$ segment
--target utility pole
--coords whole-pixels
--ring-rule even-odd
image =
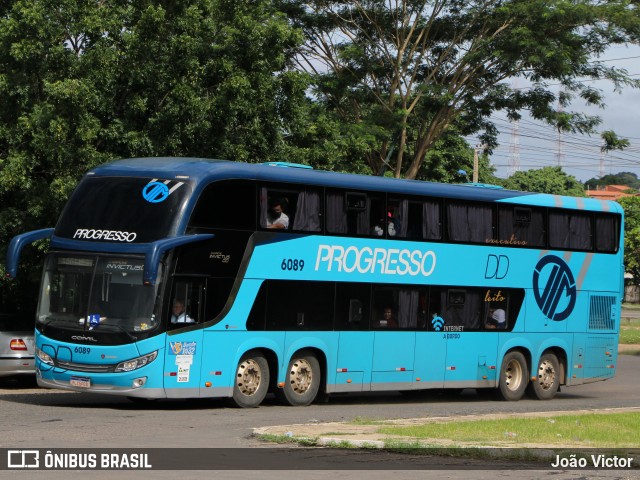
[[[486,145],[477,144],[474,150],[473,176],[472,180],[474,184],[475,183],[478,183],[479,160],[478,156],[480,151],[485,149]]]

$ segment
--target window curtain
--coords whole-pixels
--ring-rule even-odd
[[[516,218],[515,208],[510,207],[499,207],[499,217],[498,221],[499,227],[499,232],[498,239],[503,240],[511,240],[513,235],[514,240],[526,242],[526,246],[539,247],[545,247],[545,234],[544,215],[542,211],[532,210],[529,223],[519,223]]]
[[[445,325],[462,326],[466,329],[475,330],[481,328],[481,314],[482,298],[479,292],[472,290],[466,290],[464,304],[460,305],[449,305],[448,298],[449,293],[447,289],[444,289],[441,294],[441,305],[445,305],[444,311],[442,317],[445,321]]]
[[[408,227],[409,203],[410,202],[406,199],[400,201],[395,213],[395,217],[399,223],[399,231],[396,236],[403,238],[407,238]]]
[[[260,226],[263,228],[267,228],[267,223],[268,201],[268,192],[266,187],[261,187],[260,192]]]
[[[453,241],[485,242],[488,239],[493,239],[493,226],[492,207],[452,203],[448,205],[448,223],[449,239]]]
[[[326,227],[328,232],[343,234],[347,233],[347,217],[345,209],[345,202],[344,193],[327,192],[326,199]]]
[[[422,231],[423,239],[430,240],[436,240],[441,239],[441,232],[440,211],[439,204],[434,202],[423,202],[423,222]]]
[[[569,247],[569,234],[570,230],[569,225],[569,215],[562,213],[555,213],[551,212],[549,215],[549,241],[550,247],[562,249]]]
[[[294,223],[293,224],[293,230],[311,231],[316,232],[321,230],[320,215],[320,196],[318,192],[314,191],[303,191],[298,196]]]
[[[419,307],[419,291],[410,289],[401,289],[398,293],[398,323],[399,327],[405,329],[417,327],[417,318]]]
[[[618,243],[617,222],[615,217],[596,217],[596,250],[606,252],[615,251]]]
[[[370,221],[371,204],[371,200],[367,195],[365,206],[365,210],[357,212],[356,222],[357,234],[360,235],[373,235],[373,226]]]
[[[592,248],[592,238],[591,219],[588,215],[578,214],[571,214],[569,221],[570,248],[579,249],[584,249],[588,250]]]

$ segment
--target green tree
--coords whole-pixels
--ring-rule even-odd
[[[565,173],[560,167],[545,167],[540,169],[516,172],[504,182],[504,187],[509,189],[516,190],[559,195],[580,196],[585,196],[584,188],[580,182],[574,177]]]
[[[635,173],[631,172],[621,172],[614,174],[606,175],[600,178],[592,178],[585,182],[585,188],[594,189],[609,185],[622,185],[629,186],[630,189],[640,189],[640,181]]]
[[[635,283],[640,282],[640,197],[636,196],[622,197],[618,201],[623,208],[625,214],[624,237],[624,258],[625,272],[633,274]]]
[[[121,0],[13,0],[0,2],[0,217],[0,255],[4,255],[9,239],[16,233],[53,225],[67,197],[85,171],[110,159],[137,156],[197,156],[257,162],[280,158],[287,134],[305,106],[306,75],[288,68],[302,37],[269,0],[143,0],[135,3]],[[38,277],[38,268],[26,268],[24,274]]]
[[[505,110],[509,118],[518,119],[522,110],[528,110],[534,118],[546,121],[563,131],[592,132],[600,119],[569,110],[571,100],[577,96],[589,104],[602,105],[602,94],[582,79],[609,79],[617,86],[639,84],[624,71],[594,60],[612,45],[637,42],[640,22],[636,2],[617,0],[602,2],[585,0],[281,0],[294,22],[304,30],[306,42],[297,58],[302,69],[313,75],[315,98],[341,119],[344,124],[361,125],[375,140],[365,159],[373,174],[384,170],[385,163],[390,163],[396,177],[417,178],[441,136],[453,125],[463,136],[482,132],[481,141],[491,147],[495,146],[497,129],[490,119],[494,111]],[[513,88],[509,82],[519,76],[531,87]],[[548,83],[561,83],[563,91],[554,95]]]

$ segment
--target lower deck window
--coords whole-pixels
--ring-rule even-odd
[[[473,331],[512,330],[524,299],[524,289],[433,286],[407,286],[358,283],[326,282],[306,282],[270,280],[264,282],[256,298],[247,322],[247,330],[293,331],[298,330],[391,330],[438,331],[454,329],[458,331]]]

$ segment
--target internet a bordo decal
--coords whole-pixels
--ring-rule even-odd
[[[535,299],[539,308],[546,317],[554,321],[561,321],[566,319],[571,313],[575,306],[577,294],[576,283],[573,275],[567,263],[559,257],[554,255],[547,255],[540,260],[534,269],[533,278],[533,288]]]

